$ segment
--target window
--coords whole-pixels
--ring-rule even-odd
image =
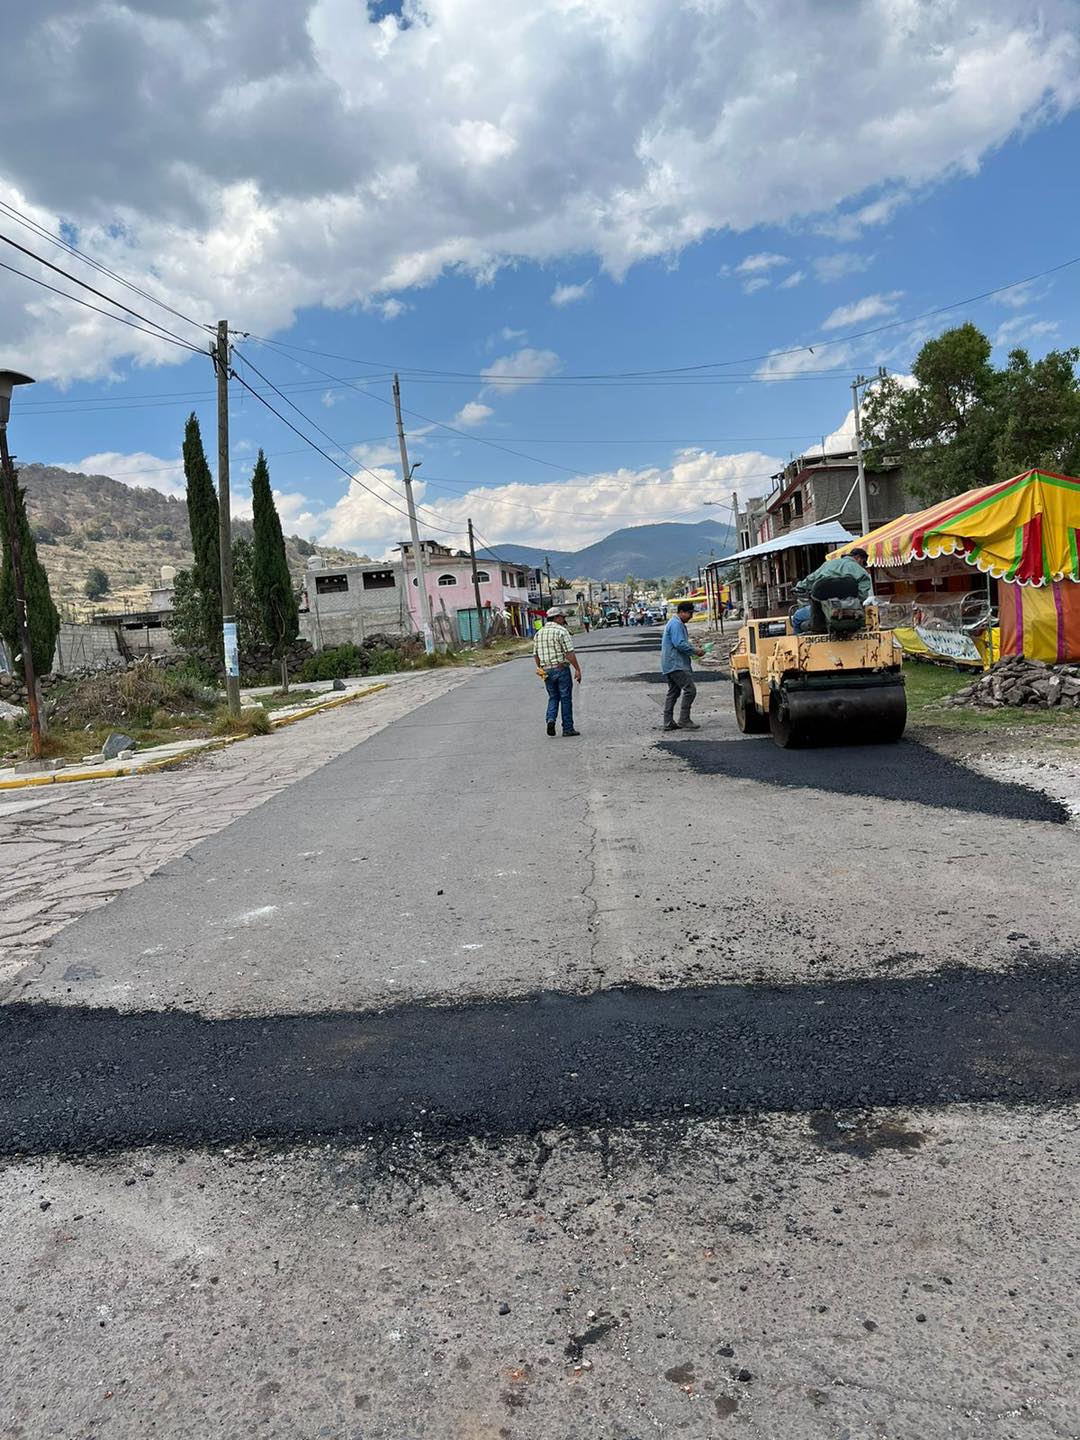
[[[783,502],[781,510],[781,514],[782,524],[785,526],[789,525],[791,520],[791,507],[789,503]]]
[[[801,491],[796,491],[793,497],[794,514],[796,518],[801,518],[804,512],[803,499],[803,495]]]
[[[363,588],[367,590],[383,588],[396,588],[395,574],[392,570],[373,572],[363,572]]]
[[[483,570],[476,570],[476,580],[480,583],[490,583],[490,572]]]
[[[453,574],[445,573],[438,576],[438,586],[454,586],[457,582],[457,577]]]
[[[509,579],[507,571],[504,568],[501,573],[501,580],[503,585],[506,586],[510,584]]]
[[[326,594],[347,592],[349,588],[347,574],[335,574],[331,575],[315,575],[315,588],[317,594]]]

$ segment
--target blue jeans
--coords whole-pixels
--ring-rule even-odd
[[[554,723],[561,707],[563,732],[574,730],[572,701],[573,691],[573,677],[569,666],[564,665],[546,671],[545,681],[548,697],[546,720],[549,725]]]
[[[811,620],[812,608],[810,604],[806,604],[797,609],[792,616],[793,626],[796,634],[808,633]]]

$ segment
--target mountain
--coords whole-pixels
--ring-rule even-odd
[[[115,612],[146,607],[151,587],[159,584],[162,565],[183,569],[192,563],[186,502],[147,488],[134,487],[101,475],[92,476],[38,464],[21,465],[18,478],[26,490],[28,517],[37,539],[38,555],[47,571],[54,600],[64,613],[85,617],[93,610]],[[315,547],[299,536],[286,537],[286,551],[291,573],[298,579]],[[90,567],[103,569],[111,582],[107,596],[89,603],[83,590]],[[320,546],[317,551],[334,561],[354,558],[349,552]],[[233,520],[233,535],[251,537],[253,528],[248,520]]]
[[[589,546],[577,551],[544,550],[533,547],[507,544],[477,553],[489,559],[499,558],[533,567],[542,567],[550,560],[552,576],[561,575],[569,579],[582,578],[604,581],[623,581],[628,573],[640,578],[674,577],[680,575],[694,575],[699,567],[713,557],[719,558],[735,549],[733,527],[711,520],[694,524],[663,522],[622,528]]]

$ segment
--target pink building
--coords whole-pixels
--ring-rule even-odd
[[[421,545],[428,593],[436,636],[452,643],[473,641],[480,638],[470,557],[467,552],[452,550],[436,541],[422,540]],[[514,632],[523,635],[530,634],[528,614],[528,567],[478,558],[477,565],[481,605],[490,614],[505,614]],[[412,543],[404,542],[398,546],[405,572],[409,611],[416,630],[422,631],[423,622]]]

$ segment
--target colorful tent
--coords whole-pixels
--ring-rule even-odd
[[[900,566],[917,560],[958,553],[971,565],[1005,583],[1039,587],[1064,580],[1079,581],[1078,534],[1080,527],[1080,480],[1034,469],[1004,482],[976,489],[888,523],[834,552],[843,555],[857,546],[867,550],[871,566]]]
[[[892,567],[954,554],[1004,584],[998,591],[1001,655],[1020,654],[1053,662],[1080,659],[1080,560],[1077,553],[1080,528],[1080,480],[1034,469],[1004,482],[976,489],[892,521],[832,553],[842,555],[857,547],[867,550],[869,566]]]

